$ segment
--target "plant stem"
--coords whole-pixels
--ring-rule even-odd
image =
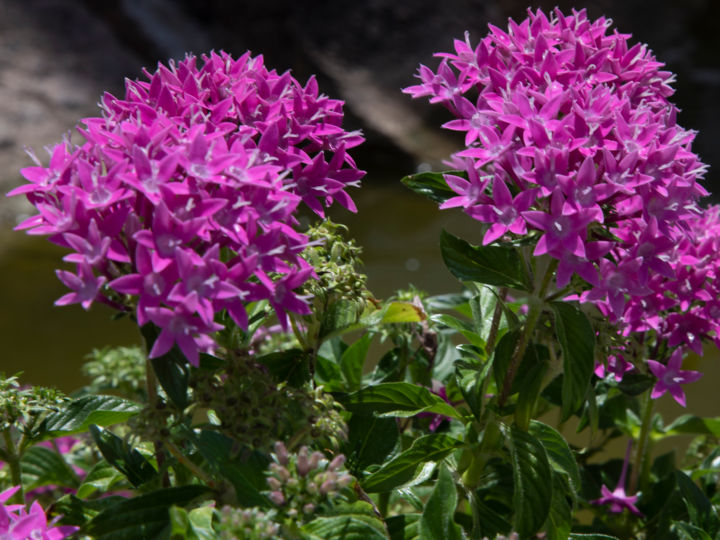
[[[531,304],[530,308],[521,337],[516,346],[504,380],[501,392],[498,401],[498,405],[501,409],[505,404],[510,395],[512,384],[516,375],[519,366],[522,360],[537,322],[542,312],[543,304],[539,302],[535,302]]]
[[[509,397],[513,381],[516,375],[519,366],[523,358],[531,337],[545,305],[543,299],[549,286],[558,264],[558,259],[551,259],[548,265],[542,281],[538,291],[528,299],[529,309],[524,329],[514,351],[512,359],[505,378],[503,384],[502,390],[498,400],[498,406],[503,407]]]
[[[14,486],[20,486],[20,489],[11,497],[10,502],[18,504],[24,504],[25,502],[24,490],[22,484],[20,461],[20,456],[10,434],[10,428],[3,430],[3,435],[6,445],[7,461],[11,474],[11,481]]]
[[[501,287],[498,293],[499,298],[497,299],[494,310],[493,317],[485,348],[488,358],[490,357],[494,349],[496,339],[503,311],[502,308],[502,304],[506,299],[508,291],[507,287]]]
[[[634,463],[631,474],[630,483],[628,487],[628,493],[635,493],[638,487],[638,479],[641,471],[644,465],[645,457],[647,450],[647,446],[651,425],[654,400],[650,398],[648,390],[645,395],[644,411],[643,415],[640,435],[638,440]]]
[[[151,359],[146,357],[146,384],[149,408],[155,408],[159,400],[157,392],[157,380],[152,363]],[[158,469],[162,471],[165,463],[165,456],[162,450],[162,443],[158,441],[153,441],[154,451]],[[170,483],[167,471],[163,474],[163,487],[169,487]]]

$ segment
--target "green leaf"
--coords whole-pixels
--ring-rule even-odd
[[[62,515],[62,524],[69,525],[84,526],[93,518],[105,510],[119,503],[127,500],[127,498],[120,496],[109,496],[101,498],[89,500],[82,500],[73,494],[68,494],[55,501],[52,506],[53,512]]]
[[[354,472],[361,472],[370,465],[383,462],[394,449],[398,439],[399,433],[397,422],[394,418],[383,418],[370,414],[353,414],[348,424],[348,440],[346,446],[345,454],[348,458],[348,464]]]
[[[680,540],[712,540],[712,537],[707,532],[696,526],[683,521],[673,521],[671,528],[672,532],[675,532]]]
[[[33,446],[26,451],[23,456],[21,462],[21,468],[23,484],[26,490],[38,487],[52,484],[67,487],[75,488],[79,485],[79,481],[76,475],[58,452],[42,446]]]
[[[384,524],[375,514],[371,505],[365,502],[360,501],[352,504],[338,506],[332,509],[329,515],[320,516],[303,526],[301,530],[309,539],[316,540],[384,540],[388,538]]]
[[[411,447],[390,461],[386,463],[378,470],[366,478],[362,483],[366,492],[378,492],[389,491],[412,480],[420,466],[428,462],[436,462],[442,460],[455,449],[461,446],[462,442],[446,435],[436,433],[423,436],[415,440]]]
[[[688,414],[679,417],[666,427],[664,431],[665,435],[697,434],[702,435],[711,435],[716,437],[720,437],[720,418],[704,418]]]
[[[212,527],[213,508],[209,506],[203,506],[195,509],[189,512],[183,508],[174,505],[169,509],[170,525],[170,538],[181,538],[185,540],[214,540],[218,537]]]
[[[348,395],[342,400],[345,407],[352,412],[358,412],[366,414],[372,412],[390,416],[413,416],[422,412],[429,412],[439,414],[458,419],[462,418],[455,408],[436,395],[431,393],[428,389],[411,383],[401,382],[389,382],[367,387],[357,392]]]
[[[650,388],[655,384],[657,379],[654,376],[633,371],[624,374],[621,381],[617,385],[622,392],[630,396],[638,396]]]
[[[470,368],[457,365],[455,372],[456,384],[460,390],[464,400],[477,420],[480,420],[484,398],[482,394],[483,382],[488,375],[489,370],[491,366],[491,362],[486,362],[482,368]]]
[[[342,299],[330,304],[329,308],[324,312],[322,321],[318,336],[321,341],[324,341],[354,328],[362,328],[363,324],[358,322],[356,302]]]
[[[288,382],[291,386],[300,387],[310,380],[309,356],[303,351],[297,348],[293,348],[288,350],[271,353],[258,357],[257,362],[267,367],[269,371],[276,380],[280,382]]]
[[[457,503],[457,493],[455,484],[450,473],[444,465],[440,465],[437,482],[424,508],[420,524],[420,540],[461,540],[463,536],[462,529],[453,519]]]
[[[551,306],[555,314],[555,322],[557,334],[562,350],[564,376],[562,390],[562,421],[567,420],[573,413],[579,409],[586,397],[594,367],[594,354],[595,334],[591,324],[587,317],[577,306],[564,302],[553,302]]]
[[[565,540],[568,538],[572,524],[572,507],[567,497],[568,487],[567,482],[562,475],[553,474],[553,485],[552,500],[548,517],[544,528],[547,533],[546,540]]]
[[[361,386],[363,369],[366,356],[373,337],[372,333],[366,333],[358,340],[347,348],[340,358],[340,368],[343,378],[346,382],[348,391],[353,391],[358,390]]]
[[[137,487],[153,479],[157,474],[156,470],[138,450],[129,447],[127,443],[109,431],[93,425],[90,428],[90,432],[101,453],[107,462],[123,474],[133,486]]]
[[[107,492],[115,485],[125,479],[124,475],[106,461],[103,460],[99,462],[90,470],[77,491],[77,496],[83,500],[97,491],[103,492]]]
[[[458,195],[448,185],[444,178],[444,174],[451,174],[457,176],[467,177],[467,173],[462,171],[430,172],[428,171],[415,174],[404,177],[401,181],[404,185],[416,193],[427,197],[436,202],[441,203]]]
[[[711,502],[699,487],[684,473],[678,470],[675,473],[677,484],[682,498],[686,505],[690,519],[691,524],[698,527],[707,532],[708,532],[713,538],[720,528],[720,522]]]
[[[533,436],[543,445],[547,454],[550,465],[554,470],[567,476],[574,491],[577,492],[581,487],[581,480],[580,471],[573,453],[566,441],[560,433],[550,426],[538,421],[532,420],[530,423],[529,433]]]
[[[503,426],[510,453],[512,465],[514,490],[513,499],[514,513],[513,526],[522,539],[529,537],[540,529],[549,515],[552,498],[552,473],[546,452],[541,442],[530,434],[514,427],[507,428]]]
[[[388,529],[390,540],[418,540],[420,533],[420,521],[422,514],[416,513],[396,515],[386,519],[386,524]]]
[[[458,319],[450,315],[444,314],[437,314],[430,317],[433,322],[441,324],[458,332],[462,335],[472,344],[483,349],[486,344],[482,337],[474,331],[472,324],[469,322]]]
[[[530,281],[526,273],[523,260],[515,248],[507,246],[490,245],[486,246],[474,246],[459,238],[443,230],[441,234],[441,250],[444,262],[452,274],[459,279],[465,281],[473,281],[495,286],[504,286],[526,291],[530,289]]]
[[[196,499],[209,493],[210,489],[204,486],[196,485],[190,485],[163,489],[128,499],[113,505],[96,516],[81,530],[81,534],[89,535],[102,540],[111,539],[116,540],[122,539],[133,540],[157,538],[161,531],[170,525],[170,506],[185,506]]]
[[[139,412],[143,408],[138,404],[132,401],[114,396],[102,395],[88,395],[74,400],[61,410],[48,415],[43,422],[43,430],[50,433],[54,437],[87,431],[90,425],[95,425],[105,427],[125,421]]]
[[[158,381],[167,395],[177,407],[183,410],[188,406],[188,384],[189,378],[188,361],[176,345],[171,348],[165,355],[151,359],[152,366]],[[154,323],[147,323],[140,329],[146,343],[147,351],[151,350],[161,331]]]
[[[266,478],[264,472],[267,468],[269,461],[266,455],[258,451],[238,452],[234,448],[233,440],[215,431],[203,430],[198,436],[194,430],[186,429],[183,433],[198,450],[209,466],[215,473],[223,476],[233,485],[239,503],[244,506],[252,506],[269,507],[269,500],[260,492],[266,488]]]

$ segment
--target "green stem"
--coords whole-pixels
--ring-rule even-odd
[[[512,384],[516,375],[517,371],[526,351],[532,334],[543,310],[543,304],[539,302],[535,302],[531,304],[530,308],[521,337],[516,346],[504,380],[501,392],[498,401],[499,408],[503,407],[510,395]]]
[[[10,502],[16,504],[25,504],[25,498],[22,482],[20,460],[20,456],[10,434],[10,429],[5,429],[3,432],[3,436],[5,441],[7,456],[7,463],[10,469],[11,475],[11,481],[14,486],[20,486],[20,489],[11,497]]]
[[[638,481],[640,473],[644,466],[645,458],[651,425],[654,401],[650,396],[648,391],[645,395],[644,411],[642,420],[641,431],[639,437],[628,490],[629,494],[635,493],[638,487]]]
[[[543,300],[552,279],[558,264],[558,259],[551,259],[544,274],[543,279],[536,295],[532,295],[528,300],[529,306],[529,310],[523,331],[514,351],[512,359],[505,378],[503,384],[502,390],[498,400],[498,407],[503,407],[510,395],[511,387],[519,366],[523,358],[531,337],[534,331],[545,305]]]
[[[508,291],[508,287],[502,287],[498,293],[499,298],[497,299],[494,310],[493,317],[485,348],[488,358],[491,356],[494,349],[496,339],[503,311],[502,304],[506,299]]]
[[[379,512],[383,517],[383,518],[387,517],[389,503],[390,497],[390,491],[389,491],[379,493],[377,508]]]

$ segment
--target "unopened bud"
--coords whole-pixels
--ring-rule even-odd
[[[286,448],[283,442],[277,441],[274,446],[275,453],[279,463],[285,467],[288,463],[288,453]]]
[[[297,467],[297,471],[300,476],[305,477],[312,468],[308,460],[308,450],[306,446],[302,446],[298,452],[296,465]]]
[[[331,461],[328,467],[329,470],[334,471],[335,471],[341,467],[344,463],[346,459],[344,455],[343,454],[339,454]]]
[[[279,506],[282,506],[285,502],[285,498],[282,492],[280,491],[273,491],[269,493],[268,498],[275,504]]]

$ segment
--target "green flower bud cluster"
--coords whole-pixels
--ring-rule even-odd
[[[317,307],[326,309],[340,301],[350,302],[354,304],[358,316],[363,312],[367,303],[373,297],[366,287],[367,278],[356,269],[362,264],[359,258],[361,250],[354,241],[344,239],[342,234],[348,230],[344,225],[326,220],[308,229],[307,233],[311,242],[302,255],[315,269],[317,279],[310,280],[305,284],[303,293],[312,296]]]
[[[218,521],[214,528],[221,540],[270,540],[279,538],[280,525],[274,522],[276,513],[273,509],[266,513],[256,507],[248,508],[238,508],[226,506],[217,512]]]
[[[120,347],[97,349],[93,350],[87,357],[91,359],[82,368],[83,374],[93,380],[87,388],[91,393],[101,393],[108,390],[113,390],[128,398],[145,400],[146,361],[144,353],[140,347]]]
[[[212,410],[221,422],[217,429],[247,447],[269,453],[275,440],[279,437],[288,439],[297,434],[304,434],[308,438],[335,440],[345,435],[344,424],[336,407],[328,402],[330,395],[319,400],[314,393],[282,383],[277,383],[265,367],[255,362],[249,357],[239,357],[231,360],[223,371],[213,372],[198,369],[193,375],[190,383],[194,390],[196,400],[201,408]]]
[[[4,431],[14,427],[24,431],[29,429],[36,424],[47,413],[56,411],[69,400],[65,395],[56,389],[37,386],[29,387],[22,386],[16,376],[7,377],[0,372],[0,430]]]
[[[342,443],[346,441],[348,437],[348,427],[342,415],[343,407],[334,399],[332,395],[323,391],[322,387],[319,387],[310,392],[313,399],[312,406],[312,413],[310,417],[311,424],[311,428],[308,441],[299,441],[307,443],[313,442],[317,445],[337,451]]]
[[[330,461],[321,452],[315,451],[311,453],[307,446],[302,446],[297,453],[289,453],[283,442],[276,442],[273,455],[274,462],[270,464],[267,482],[269,489],[268,497],[286,517],[295,523],[307,520],[322,509],[332,505],[339,499],[345,500],[342,492],[355,480],[344,467],[345,455],[339,454]]]

